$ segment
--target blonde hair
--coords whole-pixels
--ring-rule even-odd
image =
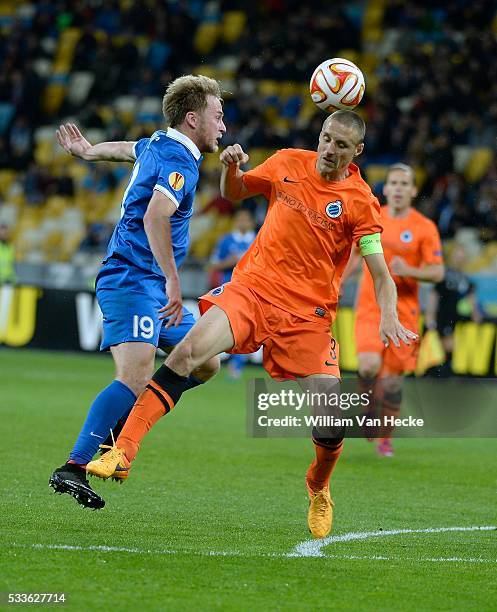
[[[202,75],[186,75],[180,77],[169,83],[164,96],[162,105],[164,117],[170,126],[174,127],[179,125],[184,121],[185,117],[188,112],[202,112],[207,106],[207,96],[214,96],[222,101],[221,92],[219,84],[216,80]]]
[[[413,184],[415,184],[415,175],[414,171],[412,167],[404,163],[398,163],[390,165],[386,174],[385,180],[387,180],[391,172],[398,171],[402,171],[408,173],[410,176]]]

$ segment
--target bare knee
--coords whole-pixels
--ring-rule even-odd
[[[153,373],[154,367],[153,353],[151,356],[138,356],[133,360],[127,359],[116,364],[116,379],[130,388],[137,397],[144,390],[147,383],[150,379]]]
[[[194,363],[193,344],[187,335],[174,349],[166,359],[165,364],[178,374],[181,376],[189,376],[195,368],[197,364]]]
[[[360,353],[358,356],[358,368],[359,376],[363,378],[375,378],[378,374],[380,370],[381,366],[381,356],[376,353]]]
[[[220,360],[219,356],[215,356],[205,362],[195,369],[193,370],[192,374],[201,380],[205,382],[213,377],[219,372],[220,368]]]

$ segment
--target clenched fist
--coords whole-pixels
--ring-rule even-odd
[[[220,155],[220,160],[225,166],[229,166],[233,164],[240,165],[246,164],[249,160],[249,157],[243,150],[240,144],[236,144],[227,146]]]

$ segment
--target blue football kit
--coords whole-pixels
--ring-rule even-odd
[[[165,290],[165,277],[153,255],[144,228],[143,219],[154,190],[159,190],[172,200],[177,207],[176,212],[170,217],[172,245],[176,266],[180,267],[186,255],[189,244],[189,221],[193,213],[193,202],[199,176],[199,166],[202,158],[199,150],[191,140],[176,130],[170,128],[166,131],[157,131],[149,138],[139,140],[135,145],[136,160],[122,201],[121,218],[113,232],[103,264],[96,281],[96,294],[104,317],[101,350],[125,342],[147,342],[163,348],[174,346],[183,338],[195,322],[194,317],[185,307],[180,326],[165,329],[165,322],[159,319],[159,311],[168,301]]]
[[[198,148],[188,137],[170,127],[167,131],[157,131],[150,138],[138,140],[134,147],[136,159],[122,202],[121,218],[114,231],[103,264],[96,281],[96,294],[103,316],[103,335],[101,351],[125,342],[143,342],[166,348],[178,344],[195,323],[194,316],[184,307],[182,323],[165,330],[165,322],[159,319],[159,311],[168,301],[164,275],[153,255],[144,228],[143,219],[154,190],[159,190],[173,201],[178,208],[170,218],[173,254],[178,269],[185,258],[189,243],[189,221],[193,212],[193,202],[199,176],[199,167],[202,157]],[[101,443],[105,440],[119,419],[125,420],[136,400],[135,392],[116,378],[97,395],[90,408],[87,418],[70,454],[70,461],[83,465],[90,461]],[[191,375],[191,387],[202,382]]]

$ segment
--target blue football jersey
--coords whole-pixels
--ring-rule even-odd
[[[198,148],[187,136],[169,127],[167,131],[158,130],[149,138],[139,140],[135,145],[136,160],[122,200],[121,219],[115,228],[107,249],[106,260],[116,254],[142,269],[164,277],[162,270],[153,256],[144,227],[143,219],[154,190],[158,190],[167,195],[177,206],[176,212],[170,217],[172,245],[176,266],[179,268],[185,257],[189,246],[189,221],[193,213],[193,201],[199,177],[199,167],[202,157]]]
[[[219,241],[211,257],[211,263],[217,263],[225,259],[230,256],[236,255],[240,258],[248,249],[252,243],[255,237],[255,232],[251,231],[243,234],[237,231],[232,232],[224,235]],[[232,271],[234,266],[232,266],[222,271],[222,277],[221,282],[225,283],[231,280]]]

